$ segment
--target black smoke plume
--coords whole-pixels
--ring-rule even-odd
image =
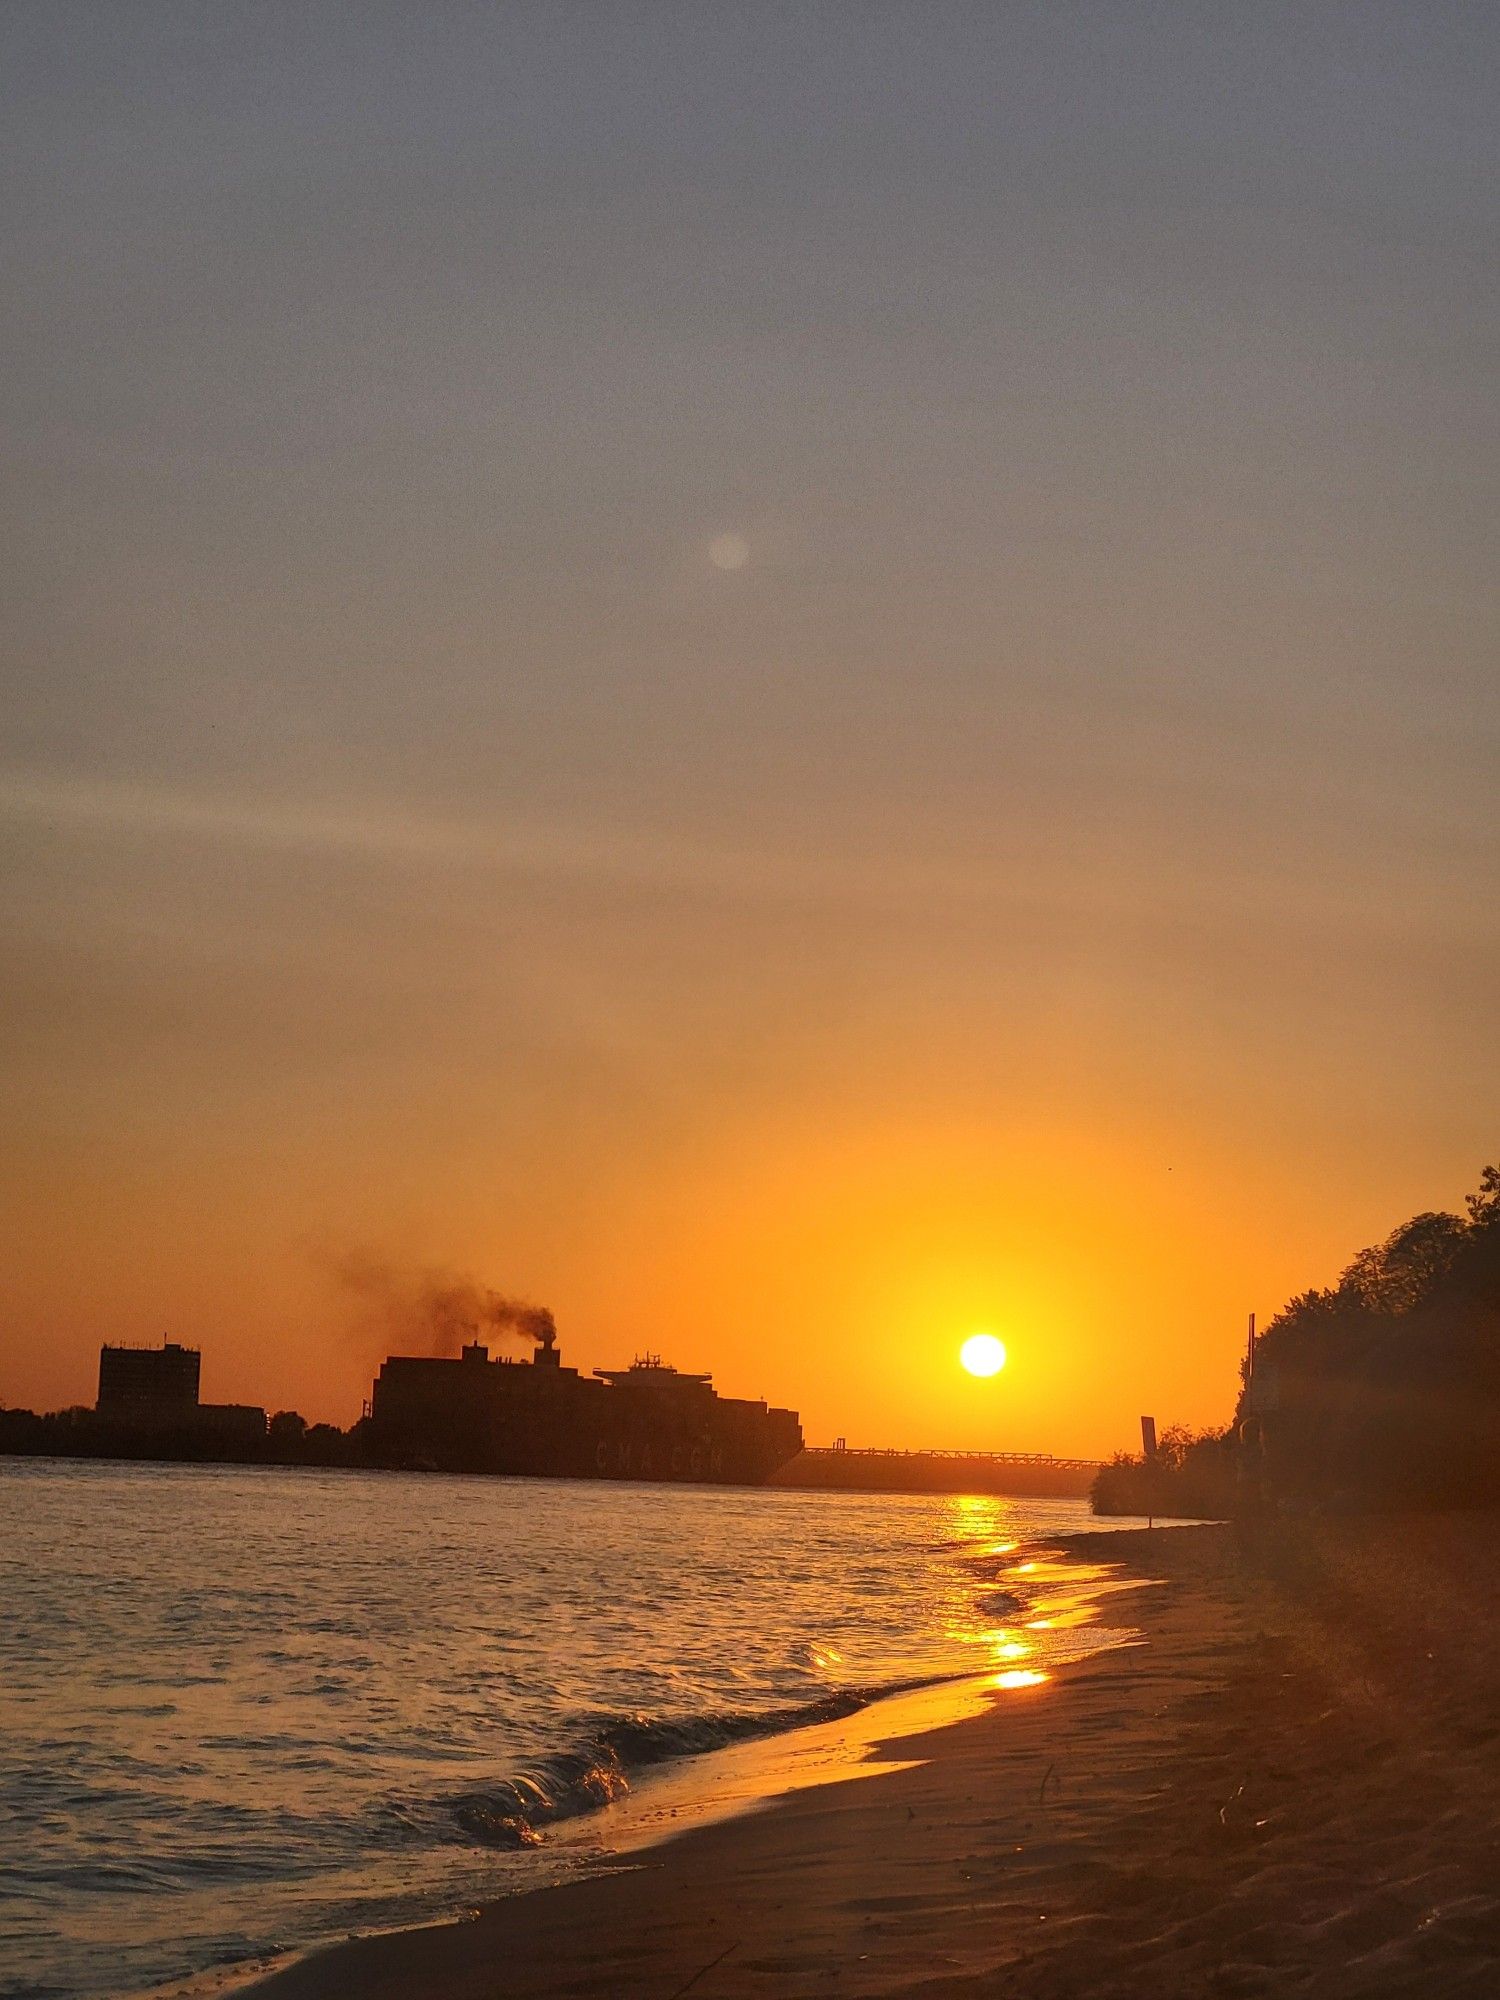
[[[511,1338],[551,1345],[556,1337],[553,1316],[547,1309],[497,1291],[470,1276],[437,1268],[404,1270],[361,1251],[339,1253],[326,1260],[333,1277],[353,1306],[359,1340],[382,1346],[384,1352],[414,1352],[443,1357],[455,1356],[467,1342]]]

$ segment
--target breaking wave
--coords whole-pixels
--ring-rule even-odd
[[[447,1800],[445,1810],[458,1839],[500,1849],[540,1845],[546,1825],[600,1808],[629,1792],[631,1774],[672,1760],[700,1756],[746,1742],[847,1718],[881,1699],[965,1678],[961,1673],[947,1673],[909,1678],[871,1687],[839,1687],[806,1703],[756,1711],[732,1711],[661,1720],[640,1714],[618,1716],[583,1725],[577,1746],[543,1759],[527,1771]]]

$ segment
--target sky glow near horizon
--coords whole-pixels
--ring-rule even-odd
[[[1495,1152],[1496,893],[1494,16],[1473,8],[871,7],[185,10],[14,6],[0,26],[11,237],[4,396],[7,709],[0,763],[7,1147],[0,1400],[89,1401],[99,1340],[173,1335],[204,1346],[204,1394],[349,1419],[372,1363],[325,1272],[343,1250],[464,1272],[553,1307],[566,1360],[611,1366],[641,1347],[800,1409],[815,1440],[1104,1452],[1130,1443],[1140,1409],[1200,1423],[1228,1412],[1244,1328],[1418,1208],[1456,1205]],[[976,1324],[996,1329],[1011,1361],[987,1388],[952,1365]]]

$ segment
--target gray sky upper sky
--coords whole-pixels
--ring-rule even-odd
[[[59,1160],[111,1120],[183,1137],[204,1089],[245,1146],[295,1120],[288,1090],[376,1090],[402,1133],[410,1101],[480,1099],[521,1148],[566,1129],[612,1174],[709,1100],[804,1098],[809,1079],[866,1105],[928,1050],[914,1093],[927,1106],[969,1104],[978,1071],[1008,1105],[1069,1069],[1094,1102],[1158,1097],[1232,1133],[1280,1090],[1356,1152],[1382,1139],[1425,1172],[1472,1164],[1495,992],[1496,9],[1483,5],[360,5],[12,5],[3,16],[5,733],[0,770],[15,1102],[28,1144]],[[580,1076],[629,1100],[608,1134],[573,1124]],[[730,570],[707,554],[728,533],[749,552]],[[524,1050],[525,1086],[484,1066]]]

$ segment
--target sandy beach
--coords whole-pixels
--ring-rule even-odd
[[[1500,1979],[1500,1721],[1495,1712],[1497,1614],[1496,1523],[1472,1517],[1283,1525],[1247,1534],[1219,1526],[1075,1537],[1066,1553],[1145,1582],[1127,1601],[1141,1644],[1091,1657],[1036,1686],[998,1690],[983,1714],[884,1746],[900,1770],[798,1792],[762,1811],[695,1830],[625,1860],[620,1872],[498,1903],[464,1924],[352,1942],[306,1959],[254,1987],[263,2000],[496,2000],[496,1996],[646,1996],[724,2000],[743,1995],[1254,1995],[1493,1995]]]

